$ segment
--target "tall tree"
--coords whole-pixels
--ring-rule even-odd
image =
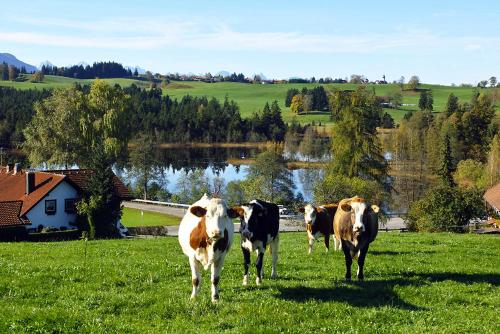
[[[447,117],[448,117],[455,112],[459,111],[458,97],[457,97],[452,93],[449,94],[447,102],[445,109],[445,113]]]
[[[500,181],[500,133],[497,133],[494,137],[491,143],[490,147],[490,151],[488,155],[487,166],[486,164],[487,172],[487,182],[490,187],[494,185]]]
[[[380,122],[382,109],[377,101],[374,93],[366,91],[362,87],[350,95],[350,105],[341,109],[341,113],[340,120],[334,124],[332,131],[332,160],[329,165],[329,172],[336,174],[341,174],[350,177],[360,177],[375,180],[380,183],[385,185],[387,181],[387,164],[385,158],[383,157],[376,129]]]
[[[292,100],[295,95],[299,94],[299,90],[295,88],[290,88],[292,89],[287,90],[285,101],[285,107],[290,107]]]
[[[24,149],[33,165],[44,163],[51,165],[70,165],[77,164],[82,167],[86,167],[90,165],[97,150],[102,150],[109,161],[115,162],[124,159],[127,154],[127,145],[129,137],[128,124],[126,117],[127,97],[120,88],[112,87],[100,80],[95,80],[92,84],[89,93],[85,94],[75,87],[57,91],[50,97],[35,106],[36,112],[32,120],[24,132],[26,139]]]
[[[148,191],[150,185],[154,182],[162,186],[164,185],[163,169],[160,167],[160,163],[156,158],[155,149],[152,138],[146,135],[140,135],[136,140],[130,152],[130,157],[129,161],[130,167],[129,172],[131,176],[135,178],[141,193],[143,199],[150,199]]]
[[[448,135],[445,135],[442,148],[441,155],[441,163],[437,173],[440,177],[443,183],[450,187],[454,185],[453,175],[454,169],[454,165],[451,154],[450,139]]]
[[[294,199],[293,192],[295,188],[290,170],[286,166],[285,162],[281,154],[275,150],[270,150],[262,153],[257,156],[255,162],[248,169],[248,174],[246,179],[241,184],[245,192],[246,199],[253,199],[257,198],[273,202],[282,203],[287,203]]]
[[[116,224],[121,215],[121,200],[115,190],[114,181],[114,175],[111,168],[112,164],[105,152],[104,147],[100,149],[96,149],[95,153],[92,157],[88,165],[93,171],[89,178],[83,199],[78,203],[77,207],[79,214],[85,216],[87,219],[89,235],[90,239],[99,238],[106,238],[119,236]]]
[[[0,69],[1,75],[1,80],[5,81],[9,79],[9,67],[7,63],[3,62]]]
[[[497,78],[495,76],[491,76],[493,77],[490,77],[489,81],[490,83],[490,87],[496,87],[497,82]]]
[[[303,99],[301,94],[298,94],[293,96],[290,106],[292,112],[298,114],[302,114],[300,113],[304,112],[304,108]]]
[[[420,84],[420,78],[418,76],[414,75],[409,79],[408,84],[409,88],[413,90],[416,90]]]
[[[420,93],[419,104],[418,102],[419,108],[419,109],[423,111],[423,110],[432,111],[433,109],[433,98],[432,91],[422,90]]]

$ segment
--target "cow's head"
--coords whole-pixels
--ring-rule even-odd
[[[342,202],[340,206],[342,210],[351,213],[351,221],[353,232],[355,236],[360,234],[365,231],[365,222],[368,218],[369,210],[377,213],[379,212],[379,207],[375,205],[368,206],[365,200],[360,197],[356,196]]]
[[[307,204],[302,208],[299,209],[299,212],[304,213],[304,219],[306,224],[311,226],[315,224],[316,220],[317,212],[318,209],[311,204]]]
[[[260,204],[256,201],[251,201],[250,203],[239,206],[231,208],[236,212],[240,219],[240,229],[242,236],[248,239],[252,238],[257,228],[258,222],[261,218],[267,214],[267,210]]]
[[[236,217],[239,215],[232,209],[227,207],[225,201],[219,198],[213,198],[209,200],[206,208],[199,206],[194,206],[189,209],[191,213],[198,217],[205,217],[205,222],[207,237],[213,241],[215,241],[219,239],[224,236],[224,231],[228,225],[232,223],[231,219]]]

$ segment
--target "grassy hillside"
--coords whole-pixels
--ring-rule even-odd
[[[12,87],[19,89],[41,89],[62,88],[67,87],[76,82],[82,84],[90,84],[94,79],[76,79],[58,76],[53,76],[47,75],[42,83],[33,83],[28,81],[20,82],[4,81],[0,81],[0,86]],[[123,87],[129,86],[133,83],[139,86],[145,88],[150,86],[148,82],[130,79],[116,78],[110,79],[102,79],[112,85],[117,84]],[[27,76],[29,79],[30,75]]]
[[[164,93],[176,98],[180,98],[185,95],[215,97],[221,100],[227,96],[237,102],[243,117],[250,117],[252,113],[262,109],[266,102],[278,101],[282,109],[285,121],[291,121],[295,115],[284,104],[285,96],[288,89],[293,88],[302,89],[302,87],[314,88],[320,84],[284,84],[266,85],[235,83],[226,82],[222,83],[184,82],[173,82],[163,89]],[[434,108],[436,112],[440,112],[444,109],[449,94],[454,93],[462,101],[469,101],[475,88],[456,87],[436,85],[422,85],[421,88],[432,89],[434,97]],[[68,87],[72,82],[91,83],[90,79],[83,80],[54,76],[46,76],[43,83],[0,81],[0,86],[8,86],[21,89],[36,88],[53,88]],[[328,113],[314,112],[307,115],[302,115],[296,118],[302,123],[319,122],[326,123],[330,122]],[[373,89],[377,95],[383,96],[394,90],[400,90],[398,85],[389,84],[387,85],[367,85],[368,89]],[[134,83],[138,86],[148,88],[148,82],[129,79],[103,79],[111,84],[117,83],[124,87]],[[403,103],[418,105],[419,93],[411,91],[403,91]],[[397,121],[401,120],[407,110],[418,110],[417,106],[407,106],[402,110],[386,109],[393,117]],[[326,90],[333,88],[342,89],[356,89],[356,84],[329,84],[324,86]],[[496,105],[500,105],[500,100]]]
[[[204,271],[201,291],[197,301],[190,301],[191,280],[188,260],[181,252],[176,238],[60,242],[48,243],[2,243],[0,251],[0,333],[9,333],[283,333],[341,332],[346,333],[499,333],[498,310],[500,303],[500,260],[497,254],[500,246],[500,239],[493,235],[445,234],[381,233],[371,248],[366,261],[364,282],[347,284],[343,281],[344,261],[340,252],[325,253],[320,244],[311,256],[306,255],[306,239],[303,233],[282,234],[277,280],[268,280],[270,272],[270,256],[265,257],[265,278],[262,287],[254,286],[255,270],[252,264],[250,285],[242,287],[242,258],[237,236],[226,262],[221,279],[221,301],[216,305],[211,305],[209,293],[209,273]]]
[[[254,112],[262,109],[265,103],[277,100],[282,108],[284,117],[286,121],[290,121],[295,115],[289,109],[284,106],[284,102],[287,90],[293,88],[302,89],[302,87],[313,88],[319,84],[286,84],[264,85],[255,85],[236,83],[220,83],[210,84],[199,82],[189,82],[180,87],[174,84],[164,90],[164,93],[174,97],[181,97],[187,94],[198,96],[213,96],[219,99],[223,99],[226,95],[230,98],[235,100],[239,104],[243,117],[248,117]],[[475,89],[473,88],[444,86],[438,85],[422,85],[421,88],[432,89],[434,100],[434,111],[439,112],[444,110],[449,94],[453,93],[463,102],[469,101]],[[395,120],[401,120],[408,110],[418,110],[419,93],[411,91],[403,91],[403,104],[416,104],[413,107],[409,106],[403,108],[403,110],[385,109],[391,114]],[[297,117],[301,122],[305,123],[313,121],[325,123],[330,122],[328,113],[313,112],[309,115],[302,115]],[[389,85],[368,85],[367,88],[371,90],[373,89],[377,95],[382,96],[387,95],[390,91],[399,90],[399,85],[387,84]],[[322,86],[327,90],[333,88],[345,90],[348,89],[356,89],[356,85],[352,84],[330,84]],[[189,85],[189,88],[184,86]]]

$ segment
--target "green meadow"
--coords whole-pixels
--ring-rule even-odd
[[[121,221],[123,225],[127,227],[148,226],[164,226],[179,225],[181,218],[174,216],[156,212],[148,211],[143,211],[136,209],[123,207]]]
[[[312,112],[308,114],[298,116],[291,112],[290,108],[283,106],[287,90],[293,88],[302,89],[302,87],[313,88],[320,84],[250,84],[226,82],[218,83],[188,82],[173,82],[163,89],[163,93],[172,97],[179,99],[186,95],[214,97],[222,101],[226,97],[234,100],[238,103],[242,117],[250,117],[253,113],[262,109],[266,102],[278,101],[282,110],[285,121],[290,122],[295,116],[300,123],[331,123],[328,112]],[[432,90],[434,99],[434,108],[435,112],[441,112],[445,107],[448,96],[452,93],[459,97],[460,101],[465,102],[469,101],[476,88],[464,87],[456,87],[424,84],[419,87]],[[55,76],[46,76],[43,83],[0,81],[0,86],[7,86],[21,89],[38,88],[59,88],[66,87],[75,82],[86,84],[90,83],[92,79],[77,79]],[[385,109],[398,123],[408,110],[418,110],[419,93],[412,91],[403,91],[403,104],[414,104],[414,106],[404,106],[401,110],[391,109]],[[112,85],[118,84],[124,87],[134,84],[144,88],[150,87],[148,82],[131,79],[103,79]],[[377,95],[382,96],[386,95],[391,91],[400,90],[399,86],[394,84],[385,85],[367,85],[367,89],[374,90]],[[356,88],[356,84],[327,84],[322,86],[327,90],[335,88],[344,90]],[[486,91],[493,91],[489,87]]]
[[[327,332],[358,333],[499,333],[498,311],[500,306],[500,259],[498,255],[500,239],[495,235],[390,233],[382,232],[370,248],[365,265],[365,282],[344,283],[344,261],[341,252],[326,253],[319,243],[310,257],[306,253],[306,237],[304,233],[284,233],[281,238],[278,280],[267,280],[270,273],[270,255],[265,256],[265,280],[259,288],[254,285],[255,270],[252,264],[250,285],[241,286],[243,267],[238,235],[227,258],[220,282],[221,300],[214,306],[210,301],[209,272],[203,272],[202,288],[197,300],[190,301],[191,281],[188,261],[181,251],[176,238],[135,239],[38,243],[1,243],[0,251],[0,333],[320,333]]]

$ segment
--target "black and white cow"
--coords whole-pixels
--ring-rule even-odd
[[[244,260],[244,272],[243,285],[248,285],[248,274],[250,262],[250,253],[254,250],[257,254],[256,269],[257,271],[256,284],[261,285],[263,274],[263,259],[267,244],[269,244],[272,257],[272,269],[271,278],[277,278],[276,266],[278,258],[279,238],[279,209],[276,204],[267,202],[260,200],[254,200],[249,203],[232,208],[239,214],[241,225],[240,229],[241,237],[241,244]]]

